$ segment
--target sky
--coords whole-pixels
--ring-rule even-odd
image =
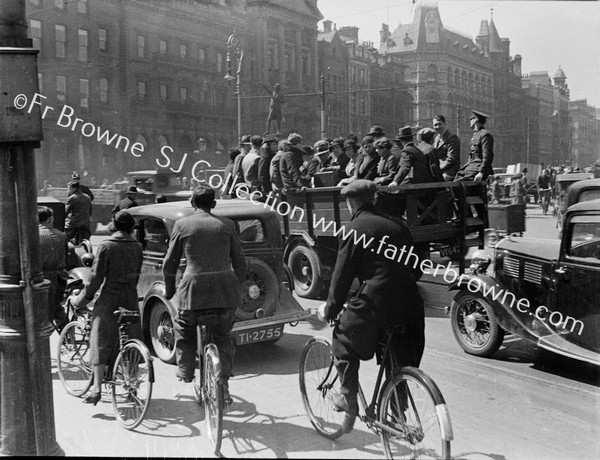
[[[547,71],[551,78],[560,65],[566,75],[571,100],[586,99],[590,105],[600,108],[600,1],[495,1],[475,0],[469,1],[437,0],[442,23],[455,31],[474,39],[478,33],[481,20],[490,20],[493,7],[493,18],[500,37],[510,39],[510,55],[522,55],[522,72]],[[379,46],[379,33],[382,23],[389,24],[391,32],[399,25],[412,22],[413,5],[411,0],[318,0],[318,6],[324,18],[332,21],[339,28],[345,26],[359,26],[359,41],[373,41],[375,47]]]

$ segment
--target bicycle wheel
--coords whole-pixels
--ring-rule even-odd
[[[327,339],[320,337],[313,337],[306,344],[301,355],[299,371],[300,389],[305,409],[312,425],[320,435],[333,440],[338,438],[343,434],[342,425],[345,413],[335,411],[331,399],[333,395],[339,394],[340,386],[337,371],[334,366],[331,345]]]
[[[222,427],[224,402],[221,372],[221,364],[218,349],[214,344],[210,343],[204,348],[204,374],[203,395],[206,425],[210,443],[215,454],[219,455],[222,439]]]
[[[443,397],[439,389],[433,380],[419,369],[411,367],[404,367],[392,377],[387,379],[380,394],[378,409],[378,419],[381,424],[390,429],[381,428],[380,434],[385,453],[387,458],[434,459],[451,459],[450,442],[453,437],[449,414]]]
[[[89,361],[90,355],[89,336],[89,332],[84,325],[77,321],[72,321],[64,327],[59,337],[57,355],[57,369],[60,380],[68,393],[74,396],[81,396],[87,392],[92,384],[93,376],[92,366]]]
[[[148,409],[151,399],[153,383],[153,365],[148,350],[141,342],[131,341],[126,343],[117,356],[113,369],[112,394],[113,406],[117,420],[126,429],[133,430],[141,423]]]

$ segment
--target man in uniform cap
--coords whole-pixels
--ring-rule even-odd
[[[492,165],[494,155],[493,152],[493,137],[485,128],[485,123],[489,115],[474,110],[470,120],[470,125],[474,133],[470,142],[470,150],[468,162],[460,168],[455,177],[455,181],[483,181],[493,172]]]
[[[332,349],[341,383],[340,394],[334,396],[333,402],[337,410],[347,412],[342,426],[345,433],[351,431],[358,411],[357,397],[359,364],[361,360],[370,360],[376,351],[376,345],[382,331],[391,325],[400,327],[392,348],[400,366],[419,366],[424,347],[424,307],[413,273],[414,261],[396,257],[398,248],[412,249],[412,237],[407,224],[401,219],[394,219],[375,210],[376,185],[372,181],[359,179],[346,186],[341,191],[352,217],[345,228],[373,242],[368,247],[355,243],[353,238],[340,238],[339,249],[327,299],[319,308],[320,317],[333,321],[341,312],[340,320],[333,332]],[[352,284],[356,277],[361,283],[357,292],[350,298],[347,309],[341,313]]]
[[[112,211],[112,215],[114,215],[120,211],[134,207],[139,205],[135,200],[137,196],[138,192],[136,186],[132,185],[127,188],[126,197],[120,201],[114,207]]]
[[[201,317],[202,310],[215,310],[219,312],[216,318],[210,320],[214,342],[220,353],[223,382],[223,391],[226,404],[231,402],[228,383],[231,376],[235,350],[235,346],[230,335],[235,319],[235,311],[243,305],[242,285],[245,279],[246,263],[238,233],[233,222],[226,218],[214,215],[211,211],[216,205],[214,189],[199,183],[192,192],[191,203],[196,210],[194,214],[176,221],[171,236],[168,250],[163,263],[163,271],[166,298],[171,299],[177,291],[179,302],[179,310],[174,325],[176,357],[178,369],[176,375],[180,380],[191,382],[194,376],[197,335],[196,329]],[[183,256],[186,260],[185,270],[179,282],[177,276]]]

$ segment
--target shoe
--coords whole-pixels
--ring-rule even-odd
[[[355,417],[358,415],[358,404],[356,400],[352,398],[348,398],[341,394],[337,394],[332,397],[332,401],[334,410],[338,412],[346,412],[347,415]]]
[[[86,404],[93,404],[95,407],[101,398],[101,393],[91,393],[82,401]]]
[[[356,417],[357,416],[346,413],[342,422],[342,429],[343,433],[347,434],[351,432],[353,429],[356,418]]]
[[[228,382],[224,382],[222,388],[224,404],[227,406],[231,405],[233,402],[233,400],[231,396],[229,391]]]

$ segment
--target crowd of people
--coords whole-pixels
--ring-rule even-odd
[[[473,132],[468,160],[461,165],[460,139],[446,128],[446,121],[443,115],[433,117],[432,126],[415,129],[409,126],[401,127],[395,137],[387,136],[379,126],[373,126],[362,140],[352,133],[345,138],[328,138],[307,144],[300,133],[291,133],[284,141],[267,134],[264,138],[258,135],[245,135],[241,138],[239,147],[229,149],[230,160],[224,174],[228,182],[226,190],[244,183],[251,191],[259,190],[264,195],[271,191],[285,192],[327,185],[347,185],[358,179],[367,179],[378,185],[396,186],[408,184],[463,180],[485,180],[492,172],[493,150],[493,137],[485,128],[487,115],[474,111],[470,121]]]

